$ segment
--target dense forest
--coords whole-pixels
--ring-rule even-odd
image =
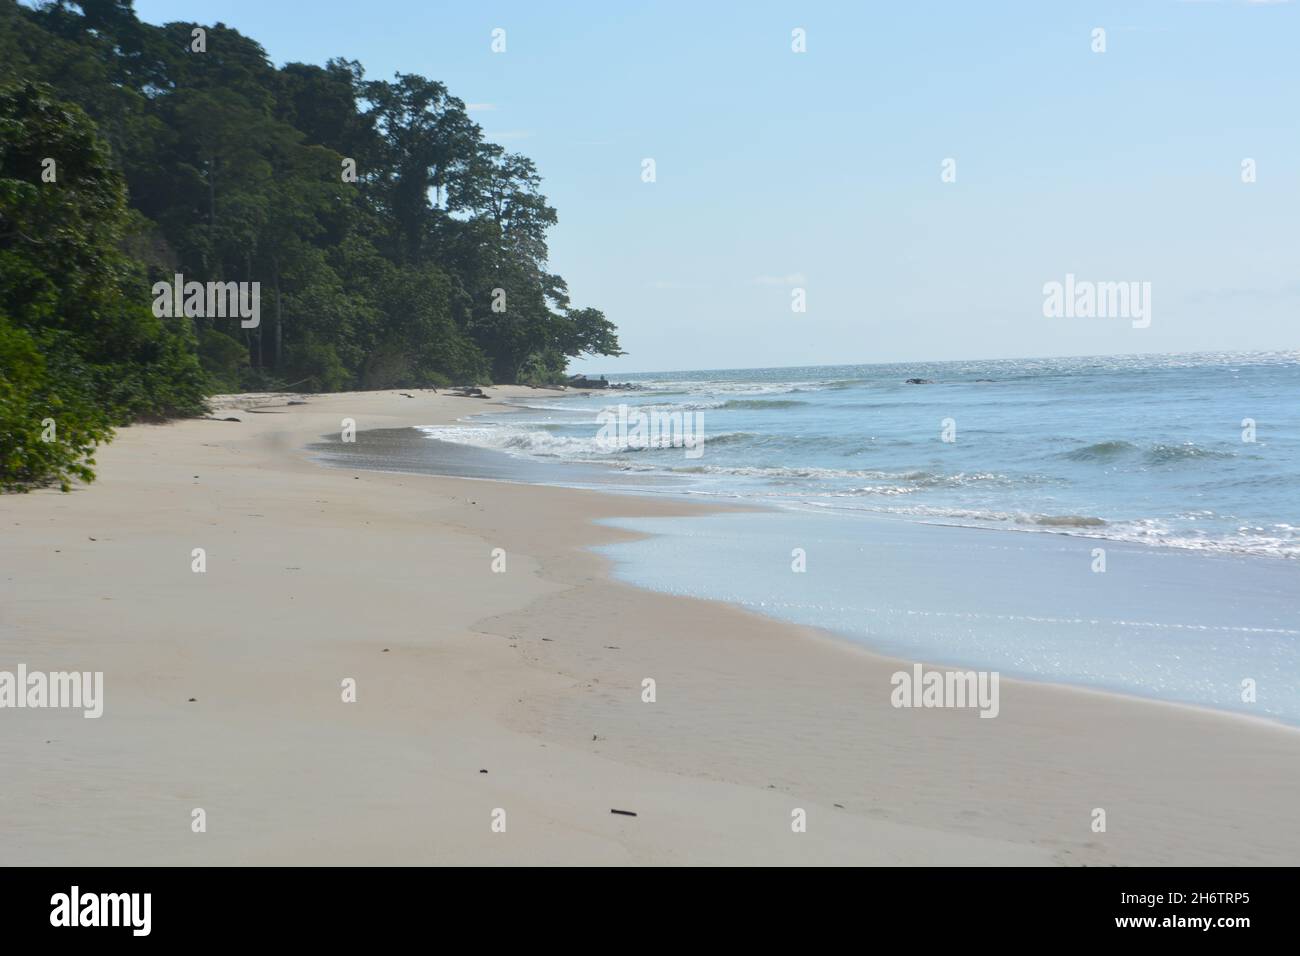
[[[547,270],[547,229],[557,221],[532,160],[490,143],[444,84],[412,73],[370,80],[355,60],[273,66],[260,44],[221,24],[143,24],[127,0],[62,0],[33,7],[0,0],[0,490],[93,477],[93,448],[124,423],[200,413],[206,395],[221,391],[277,389],[312,391],[467,383],[556,382],[572,356],[619,353],[614,327],[598,309],[572,307],[564,280]],[[190,282],[259,288],[259,321],[185,306],[159,311],[156,283]]]

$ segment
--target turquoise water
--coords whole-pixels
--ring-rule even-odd
[[[665,373],[619,376],[644,390],[568,398],[539,391],[537,399],[521,402],[524,414],[477,421],[472,429],[427,429],[443,440],[477,444],[536,459],[604,462],[624,472],[671,475],[681,493],[751,498],[794,508],[873,513],[924,521],[1076,534],[1154,545],[1294,558],[1300,554],[1300,352],[1240,355],[1142,356]],[[622,404],[648,412],[699,414],[705,442],[697,459],[678,446],[607,450],[598,439],[600,411]],[[1254,442],[1243,441],[1245,418],[1254,421]],[[931,379],[934,384],[904,384],[907,378]],[[943,441],[945,419],[953,441]]]
[[[1093,571],[1095,540],[1060,534],[1013,534],[859,516],[849,521],[834,514],[778,511],[765,513],[726,513],[694,518],[618,519],[610,524],[645,533],[647,537],[598,549],[612,559],[618,579],[664,593],[726,601],[759,613],[834,632],[879,652],[905,660],[992,670],[1008,676],[1075,685],[1231,711],[1300,725],[1300,561],[1106,542],[1106,572]],[[1014,691],[1003,685],[1003,713],[1015,708]],[[794,549],[801,550],[803,571],[795,573]]]
[[[731,602],[771,616],[829,630],[882,653],[1239,712],[1300,725],[1300,400],[1300,358],[1292,353],[1102,358],[748,370],[619,376],[641,390],[568,397],[539,391],[514,413],[479,416],[465,428],[424,428],[432,438],[495,449],[532,462],[602,462],[619,487],[776,505],[755,512],[616,522],[649,536],[603,549],[621,580],[656,590]],[[684,424],[702,424],[703,448],[686,448],[670,434],[616,448],[601,440],[601,424],[622,403],[634,411],[679,413]],[[555,483],[590,485],[591,466],[583,473],[555,467]]]

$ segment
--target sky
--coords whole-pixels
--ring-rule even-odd
[[[550,267],[567,280],[574,305],[599,307],[618,326],[625,357],[580,359],[572,370],[599,373],[1069,355],[1300,348],[1300,2],[1231,0],[837,2],[711,2],[351,0],[136,0],[144,21],[224,22],[261,43],[275,64],[357,58],[373,79],[411,71],[439,80],[466,103],[489,139],[535,159],[560,221],[550,234]],[[1149,325],[1121,317],[1044,316],[1045,286],[1070,275],[1078,282],[1150,282]],[[505,52],[491,50],[496,29],[505,30]],[[804,30],[806,52],[794,52],[794,30]],[[654,182],[642,175],[646,159],[654,160]]]

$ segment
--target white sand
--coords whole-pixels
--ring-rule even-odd
[[[592,517],[686,513],[690,505],[553,488],[328,469],[308,461],[302,446],[354,417],[360,429],[450,422],[489,403],[416,391],[313,396],[308,405],[215,413],[243,419],[130,427],[99,455],[100,480],[85,489],[0,497],[0,669],[104,671],[105,713],[98,721],[69,710],[0,710],[0,864],[693,863],[1300,864],[1300,733],[1243,719],[1085,691],[1003,681],[1001,716],[983,721],[971,710],[894,710],[880,689],[900,665],[820,635],[714,603],[649,594],[606,579],[603,560],[581,548],[623,534],[590,524]],[[657,703],[641,703],[642,678],[657,680]],[[807,810],[807,833],[791,833],[792,809]],[[191,572],[193,548],[207,549],[207,573]],[[491,572],[492,548],[506,549],[507,573]],[[342,679],[357,680],[358,702],[341,702]],[[206,810],[207,833],[191,832],[192,809]],[[1090,830],[1095,807],[1107,810],[1107,832]],[[493,809],[506,810],[506,833],[491,831]]]

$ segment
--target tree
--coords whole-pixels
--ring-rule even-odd
[[[4,422],[0,429],[0,479],[6,484],[91,477],[89,451],[110,435],[109,426],[135,418],[195,413],[203,408],[203,379],[186,326],[165,326],[148,308],[143,273],[120,249],[129,221],[122,181],[91,121],[78,107],[55,99],[49,86],[29,82],[0,88],[0,316],[4,316]],[[52,439],[40,422],[53,420]]]
[[[304,390],[559,378],[574,355],[619,353],[615,328],[598,310],[573,307],[565,281],[548,266],[547,234],[558,220],[531,159],[486,141],[461,101],[437,80],[403,72],[386,81],[368,81],[360,62],[343,59],[275,68],[259,43],[220,23],[206,27],[206,51],[191,49],[193,23],[143,24],[127,0],[55,0],[31,6],[0,0],[0,310],[4,315],[6,448],[0,449],[8,474],[76,475],[30,444],[32,410],[57,406],[87,425],[63,461],[82,460],[107,425],[201,410],[204,390],[291,387]],[[259,283],[264,321],[254,328],[207,316],[159,320],[150,310],[152,283],[181,273],[186,281]],[[41,178],[44,159],[54,159],[58,174],[48,183]],[[345,159],[355,163],[356,178],[342,176]]]

